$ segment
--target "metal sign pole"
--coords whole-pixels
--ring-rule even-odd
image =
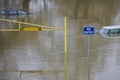
[[[93,35],[94,33],[94,26],[84,26],[83,29],[83,34],[88,35],[88,80],[92,79],[91,78],[90,71],[90,35]]]
[[[88,80],[90,80],[90,36],[88,34]]]

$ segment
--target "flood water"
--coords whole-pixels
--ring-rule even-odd
[[[9,17],[1,16],[1,18],[5,18],[9,19],[16,20],[33,23],[51,26],[60,27],[62,28],[64,25],[64,20],[63,22],[64,17],[67,17],[67,24],[68,52],[68,69],[67,80],[119,80],[120,78],[119,74],[120,74],[120,39],[118,36],[117,38],[111,37],[103,37],[97,34],[90,36],[90,65],[88,62],[88,57],[87,50],[88,44],[87,39],[88,41],[88,36],[82,34],[82,30],[83,26],[89,25],[90,26],[95,26],[95,31],[99,30],[102,26],[107,25],[116,25],[120,24],[119,20],[120,18],[120,1],[118,0],[62,0],[8,0],[0,0],[0,10],[11,8],[22,9],[28,10],[32,13],[28,16],[11,16]],[[19,31],[21,32],[0,32],[0,80],[64,80],[64,32],[62,31],[49,31],[29,32],[25,32]],[[1,29],[18,28],[18,25],[14,23],[9,23],[1,21],[0,22],[0,27]],[[90,74],[88,74],[88,65],[90,70]],[[90,75],[90,79],[88,79],[88,75]]]

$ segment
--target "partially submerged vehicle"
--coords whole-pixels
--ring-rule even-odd
[[[106,26],[102,27],[100,31],[99,32],[99,33],[104,34],[120,34],[120,25],[116,25],[118,26]]]
[[[99,34],[103,36],[104,37],[120,37],[120,25],[114,25],[112,26],[106,26],[102,27],[99,31]]]
[[[2,10],[0,14],[5,16],[18,15],[27,15],[31,14],[27,11],[19,9],[4,9],[6,10]]]

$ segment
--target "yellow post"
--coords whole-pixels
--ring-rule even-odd
[[[43,30],[44,29],[43,24],[41,30]]]
[[[21,28],[21,23],[19,21],[18,25],[19,23],[19,32]]]
[[[67,80],[67,25],[66,20],[67,22],[66,16],[64,19],[64,80]]]

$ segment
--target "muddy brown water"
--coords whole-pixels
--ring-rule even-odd
[[[119,20],[120,18],[120,9],[119,11],[120,6],[119,5],[120,1],[118,0],[90,0],[92,1],[86,0],[13,0],[1,0],[0,3],[0,10],[4,9],[13,8],[20,8],[28,10],[33,13],[28,16],[12,16],[8,17],[2,16],[0,17],[4,18],[39,24],[58,27],[63,27],[63,19],[66,15],[67,19],[68,47],[68,80],[89,80],[88,77],[88,63],[87,46],[88,46],[87,39],[88,41],[87,36],[82,34],[82,30],[83,26],[89,25],[90,26],[95,26],[95,31],[99,30],[102,26],[107,25],[116,25],[120,24]],[[22,32],[0,32],[0,80],[21,80],[35,80],[64,80],[64,44],[63,31],[51,31],[29,32],[24,32],[20,31]],[[90,80],[119,80],[120,78],[119,73],[120,75],[120,40],[119,35],[117,38],[113,37],[103,37],[97,34],[90,36],[90,42],[91,46],[90,51]],[[18,28],[18,25],[16,24],[0,21],[0,28]]]

